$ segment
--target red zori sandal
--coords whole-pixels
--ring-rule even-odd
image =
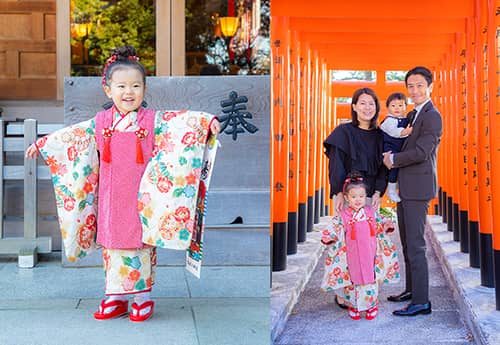
[[[349,317],[354,320],[360,320],[361,316],[360,317],[360,313],[357,309],[350,307],[349,306],[348,311]]]
[[[94,313],[94,318],[97,320],[105,320],[115,318],[124,315],[128,312],[128,301],[122,301],[116,300],[106,303],[106,301],[102,300],[100,305],[99,310]],[[117,307],[110,312],[105,312],[106,308],[110,308],[112,307]]]
[[[366,311],[365,319],[366,318],[368,320],[372,320],[377,316],[378,312],[378,306],[374,306]]]
[[[142,322],[147,320],[152,316],[154,308],[154,302],[152,301],[148,301],[146,302],[145,302],[140,305],[138,305],[135,303],[132,304],[132,310],[130,314],[129,315],[130,321],[137,322]],[[139,312],[143,309],[147,308],[150,307],[150,311],[143,315]]]

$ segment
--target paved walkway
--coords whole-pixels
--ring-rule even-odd
[[[346,312],[335,305],[332,293],[323,293],[319,288],[323,272],[324,254],[319,240],[321,235],[319,231],[308,233],[308,240],[299,246],[298,254],[289,256],[287,271],[273,273],[273,285],[271,295],[271,330],[275,345],[378,344],[382,343],[393,344],[500,344],[500,312],[494,310],[494,290],[475,286],[476,280],[470,281],[470,276],[460,272],[456,275],[457,270],[475,270],[464,267],[458,258],[459,254],[450,252],[450,246],[458,249],[459,243],[449,244],[449,233],[444,233],[439,219],[431,219],[432,226],[428,232],[428,252],[430,275],[430,297],[433,307],[433,313],[412,318],[393,317],[392,310],[405,306],[405,303],[391,303],[386,300],[388,295],[398,293],[404,288],[404,283],[382,285],[381,289],[379,317],[372,321],[362,320],[354,321],[349,318]],[[465,289],[459,283],[465,279],[469,279],[469,287]],[[398,233],[391,236],[400,248]],[[306,284],[302,284],[296,276],[305,277]],[[319,230],[326,218],[322,218],[321,222],[314,229]],[[478,293],[483,296],[480,305]],[[315,268],[308,271],[311,266]],[[485,298],[485,293],[490,295]]]
[[[218,265],[203,265],[200,281],[180,266],[161,266],[157,268],[156,283],[151,294],[156,303],[154,316],[145,323],[132,323],[126,317],[105,321],[95,321],[92,316],[103,296],[103,270],[99,267],[62,267],[60,253],[43,256],[35,269],[19,269],[16,259],[0,258],[0,345],[124,344],[201,345],[232,345],[236,344],[269,345],[269,266],[261,262],[266,258],[255,244],[260,245],[263,235],[267,239],[266,244],[269,249],[268,231],[264,234],[255,232],[245,237],[254,239],[247,244],[247,249],[255,252],[255,257],[245,265],[233,264],[235,255],[230,247],[225,249],[226,255],[212,253],[212,262],[216,256],[221,259]],[[207,247],[207,253],[212,249]]]

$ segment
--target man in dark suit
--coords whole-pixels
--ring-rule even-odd
[[[399,168],[398,182],[401,201],[397,206],[397,212],[400,236],[402,244],[406,270],[406,289],[401,294],[387,297],[390,302],[412,301],[402,309],[392,312],[398,316],[412,316],[431,313],[431,303],[429,299],[429,281],[424,234],[427,212],[430,200],[437,196],[436,156],[442,133],[442,120],[440,114],[431,101],[430,96],[433,88],[431,71],[424,67],[415,67],[406,73],[405,82],[409,95],[415,105],[415,109],[407,115],[413,128],[411,135],[406,139],[400,152],[392,154],[391,151],[384,153],[384,164],[389,168]]]

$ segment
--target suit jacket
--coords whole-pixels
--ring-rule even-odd
[[[393,157],[394,163],[394,168],[399,168],[399,173],[398,178],[400,195],[402,199],[411,200],[429,200],[436,197],[438,189],[437,185],[436,156],[442,133],[442,119],[440,114],[430,100],[420,111],[413,125],[413,133],[408,137],[403,145],[400,153],[395,153]]]

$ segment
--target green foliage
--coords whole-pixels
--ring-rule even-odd
[[[386,74],[386,80],[389,81],[404,81],[406,72],[402,71],[387,71]]]
[[[99,15],[103,8],[107,5],[107,1],[97,0],[72,0],[73,20],[76,23],[86,23],[91,22],[92,19]]]
[[[88,21],[91,17],[94,24],[91,28],[87,41],[91,62],[103,66],[111,51],[118,47],[126,45],[131,45],[135,47],[141,62],[145,67],[148,73],[152,76],[155,72],[155,13],[153,0],[128,0],[112,1],[90,0],[74,0],[73,14],[75,23],[77,21],[83,22]]]

